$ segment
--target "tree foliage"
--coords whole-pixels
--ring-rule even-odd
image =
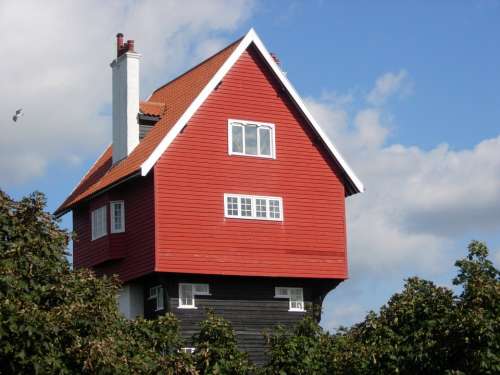
[[[226,374],[253,374],[256,370],[249,361],[246,354],[241,352],[238,348],[233,329],[230,323],[226,320],[217,316],[211,312],[208,312],[208,318],[200,323],[200,332],[193,337],[193,341],[195,345],[195,350],[193,357],[196,367],[200,374],[211,374],[215,375]]]
[[[469,244],[469,256],[456,262],[458,274],[453,283],[463,288],[460,295],[454,295],[450,289],[437,286],[431,282],[414,277],[407,280],[402,292],[396,294],[381,308],[379,313],[370,312],[363,321],[350,328],[343,328],[333,335],[323,332],[310,318],[300,323],[294,330],[287,332],[281,329],[269,337],[271,359],[267,367],[268,373],[299,374],[418,374],[440,373],[457,374],[499,374],[500,368],[500,273],[487,258],[488,249],[482,242],[474,241]]]
[[[51,214],[44,212],[45,200],[43,194],[37,193],[16,202],[0,191],[0,367],[3,373],[68,374],[87,372],[104,374],[151,373],[196,373],[188,361],[179,351],[181,344],[178,334],[178,323],[171,314],[152,321],[143,320],[129,321],[121,317],[117,309],[116,296],[119,286],[116,279],[96,276],[88,270],[72,270],[67,261],[65,252],[69,239],[69,234],[61,230]]]
[[[39,192],[15,202],[0,190],[0,372],[7,374],[70,374],[77,373],[120,374],[292,374],[426,374],[433,373],[456,374],[500,374],[500,273],[488,258],[488,249],[484,243],[476,241],[470,243],[467,256],[455,262],[458,272],[453,281],[460,294],[416,277],[407,280],[402,291],[393,295],[378,313],[370,312],[363,321],[349,328],[343,328],[332,334],[323,331],[312,316],[307,317],[292,329],[279,328],[267,337],[269,362],[261,369],[256,368],[238,348],[234,332],[229,322],[210,313],[193,339],[196,348],[193,355],[182,353],[181,348],[185,345],[180,338],[178,322],[173,315],[167,314],[153,320],[138,319],[131,321],[124,319],[117,310],[116,294],[120,286],[116,279],[96,276],[88,270],[72,270],[66,258],[65,250],[70,238],[68,233],[60,229],[54,217],[44,211],[45,199]]]

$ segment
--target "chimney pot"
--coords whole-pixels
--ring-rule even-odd
[[[124,44],[123,39],[124,35],[122,33],[118,33],[116,36],[117,42],[117,57],[121,55],[123,53],[122,51],[124,47]]]
[[[135,52],[134,47],[134,40],[128,40],[127,43],[127,52]]]

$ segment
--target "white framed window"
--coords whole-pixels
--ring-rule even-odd
[[[285,298],[289,299],[289,311],[305,312],[303,294],[303,288],[287,287],[275,287],[275,298]]]
[[[195,348],[193,347],[182,347],[180,350],[181,352],[189,354],[193,354],[195,352]]]
[[[195,296],[199,295],[198,296],[202,295],[206,296],[210,295],[209,290],[209,284],[179,283],[179,304],[178,308],[196,308],[195,303]]]
[[[158,286],[154,286],[149,289],[149,293],[148,300],[152,300],[154,301],[154,305],[155,311],[159,311],[164,309],[164,295],[163,286],[161,285],[156,285]]]
[[[224,194],[225,217],[230,218],[255,219],[262,220],[283,221],[282,197],[253,196],[228,193]]]
[[[229,155],[238,155],[271,158],[275,158],[275,128],[274,124],[240,120],[229,119],[228,122],[228,149]]]
[[[91,216],[91,236],[92,240],[105,236],[107,233],[106,205],[96,209],[92,211]]]
[[[111,227],[111,233],[120,233],[125,231],[125,220],[124,201],[111,201],[110,204]]]

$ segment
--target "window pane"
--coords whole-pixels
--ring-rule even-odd
[[[232,152],[241,153],[243,153],[243,127],[240,125],[232,125]]]
[[[183,306],[192,306],[194,305],[192,289],[192,285],[190,284],[182,284],[180,288],[180,305]]]
[[[245,154],[252,155],[257,155],[257,126],[253,125],[246,125],[245,128]]]
[[[210,294],[209,293],[209,289],[208,284],[194,284],[194,288],[195,294],[206,295]]]
[[[269,200],[269,209],[270,217],[273,218],[279,219],[281,216],[280,212],[280,208],[279,201],[277,200]]]
[[[256,199],[256,216],[259,217],[266,218],[267,216],[266,204],[266,200],[264,199]]]
[[[228,216],[229,215],[232,216],[238,216],[238,199],[235,197],[227,197],[227,202],[226,200]]]
[[[159,286],[157,290],[157,291],[156,310],[160,310],[164,309],[164,300],[163,287]]]
[[[260,155],[271,156],[271,129],[267,127],[260,127],[259,130],[259,139]]]
[[[251,201],[251,199],[249,198],[240,198],[241,214],[241,216],[249,217],[252,216]]]

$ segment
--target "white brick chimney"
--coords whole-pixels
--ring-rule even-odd
[[[117,36],[117,58],[110,64],[112,69],[112,111],[113,129],[112,133],[113,151],[113,164],[127,157],[139,143],[139,126],[138,122],[139,102],[139,69],[140,55],[134,52],[134,40],[128,40],[125,44],[123,38],[123,34],[119,33]]]

